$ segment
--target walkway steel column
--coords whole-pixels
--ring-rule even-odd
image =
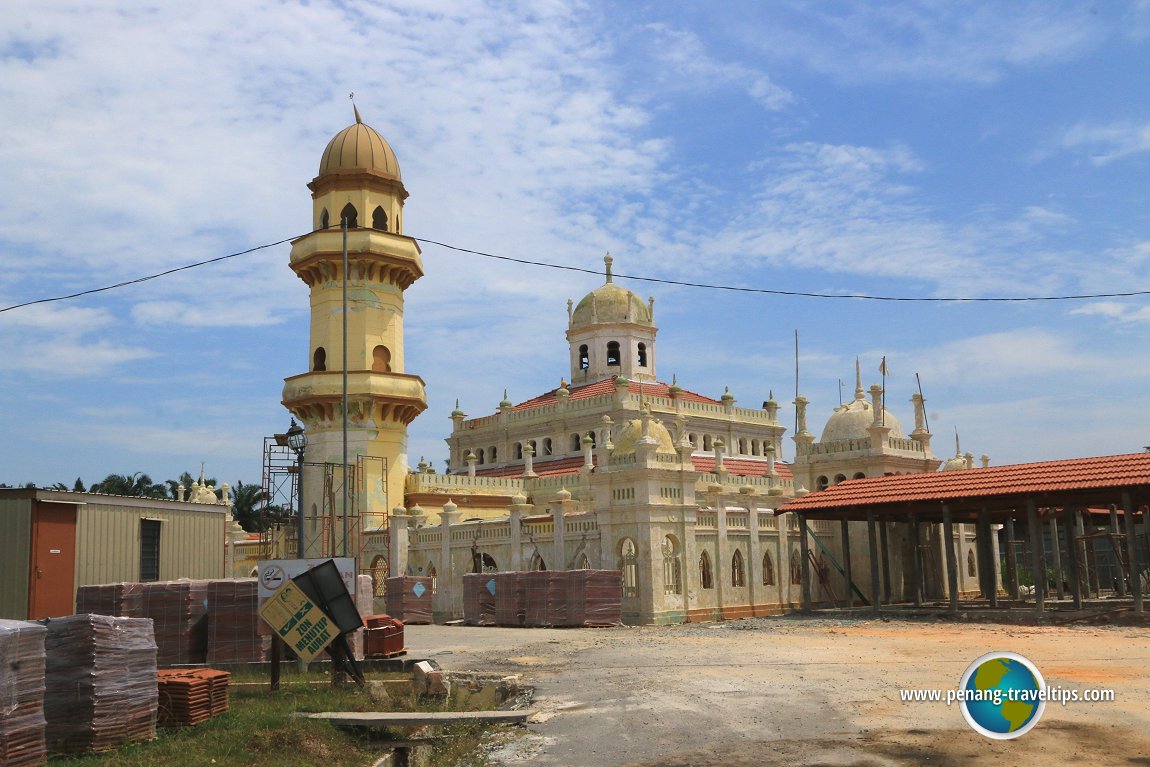
[[[950,510],[948,505],[944,503],[942,507],[943,517],[943,533],[945,545],[945,552],[948,586],[950,609],[951,613],[957,613],[959,600],[958,586],[958,576],[954,537],[954,527]]]
[[[1031,560],[1034,585],[1033,585],[1036,611],[1040,616],[1044,608],[1046,587],[1045,566],[1041,530],[1038,518],[1037,509],[1033,499],[1027,499],[1026,503],[1031,551]]]
[[[876,613],[880,613],[879,557],[875,516],[873,511],[867,510],[868,539],[870,554],[870,565],[872,610]]]
[[[1020,593],[1015,550],[1015,525],[1013,515],[1005,522],[1006,540],[1006,560],[1009,595],[1015,601],[1020,598]]]
[[[1120,535],[1121,530],[1119,524],[1117,513],[1117,509],[1114,504],[1110,504],[1109,508],[1110,522],[1110,532],[1112,536]],[[1125,580],[1121,577],[1116,580],[1116,590],[1119,597],[1126,597],[1126,587]],[[1116,550],[1116,559],[1118,559]]]
[[[977,538],[976,555],[978,559],[979,586],[983,596],[988,600],[991,608],[997,607],[997,592],[994,573],[994,564],[996,556],[996,548],[988,510],[984,507],[979,511],[977,523]]]
[[[1085,524],[1083,511],[1079,510],[1076,516],[1076,533],[1079,539],[1084,563],[1086,570],[1084,574],[1084,586],[1088,595],[1093,594],[1096,598],[1099,594],[1098,575],[1093,543],[1085,539]]]
[[[806,515],[798,514],[798,522],[800,538],[801,574],[801,596],[802,602],[801,607],[804,612],[811,610],[812,602],[810,583],[809,550],[809,544],[807,534]]]
[[[1066,546],[1069,559],[1069,567],[1072,580],[1072,594],[1074,610],[1082,609],[1082,576],[1078,553],[1078,545],[1075,539],[1075,532],[1077,525],[1077,517],[1082,513],[1077,509],[1070,511],[1064,525]]]
[[[840,522],[844,575],[846,586],[846,604],[848,608],[853,608],[854,600],[852,573],[852,564],[849,534],[849,521],[843,518]]]
[[[883,600],[887,605],[891,604],[891,580],[889,554],[888,523],[884,521],[879,523],[880,542],[883,584]]]
[[[923,572],[920,547],[920,524],[916,517],[911,523],[912,546],[913,594],[914,605],[921,608],[923,601]]]
[[[1139,560],[1139,552],[1135,532],[1134,509],[1129,492],[1124,492],[1122,497],[1125,521],[1127,555],[1130,577],[1130,590],[1133,596],[1133,611],[1140,614],[1143,610],[1143,597],[1141,585],[1141,570]]]
[[[1063,583],[1064,577],[1062,567],[1060,547],[1061,543],[1057,519],[1053,515],[1048,523],[1050,532],[1051,544],[1052,565],[1055,576],[1056,595],[1059,600],[1063,599],[1065,595]]]

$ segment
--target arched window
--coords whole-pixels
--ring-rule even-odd
[[[672,535],[666,535],[662,547],[664,563],[664,594],[682,594],[682,582],[680,556],[680,549],[677,539]]]
[[[622,589],[624,597],[634,598],[638,597],[638,581],[637,548],[633,540],[625,537],[620,544],[620,569],[622,573]]]
[[[760,456],[760,444],[759,440],[751,440],[751,455],[756,456]]]
[[[775,583],[774,564],[769,551],[765,551],[762,564],[763,567],[762,584],[766,586],[773,586]]]
[[[688,435],[689,442],[693,448],[698,449],[698,435],[693,433]]]
[[[357,212],[356,208],[350,202],[341,210],[341,223],[346,222],[347,229],[358,228]]]
[[[818,490],[823,490],[827,488],[829,484],[828,478],[824,475],[817,477],[816,484]]]
[[[528,440],[527,443],[531,449],[531,453],[533,456],[537,456],[540,454],[538,448],[536,440]]]
[[[973,550],[968,550],[967,559],[967,571],[969,577],[977,577],[977,566],[975,556]]]
[[[478,452],[478,459],[477,463],[481,465],[485,463],[485,450],[481,447]]]
[[[431,580],[431,593],[435,594],[437,590],[437,570],[434,564],[430,563],[427,568],[426,574]]]
[[[576,569],[584,570],[591,569],[591,564],[589,559],[586,553],[584,551],[580,556]]]
[[[640,342],[637,348],[638,352],[637,359],[637,363],[639,367],[647,367],[647,351],[645,343]]]
[[[701,584],[703,589],[712,589],[714,586],[713,579],[712,564],[708,552],[704,551],[700,557],[699,564]]]
[[[376,345],[373,351],[372,371],[377,372],[392,372],[391,365],[391,354],[388,348],[383,345]]]
[[[491,463],[497,463],[497,450],[495,446],[489,447],[489,455]]]
[[[862,472],[858,472],[853,475],[852,479],[864,479],[866,475]]]
[[[800,585],[802,581],[802,572],[800,555],[797,549],[793,549],[790,556],[790,564],[789,564],[791,583],[793,585]]]
[[[579,348],[579,365],[580,369],[585,370],[589,368],[589,350],[587,345],[581,345]]]
[[[374,210],[372,216],[372,228],[377,230],[388,231],[388,222],[387,215],[383,208],[378,205]]]
[[[732,587],[743,587],[746,585],[745,576],[745,567],[743,557],[740,550],[736,549],[732,557],[731,570],[731,583]]]
[[[748,449],[747,442],[746,438],[738,438],[738,452],[740,455],[744,455],[748,454]]]
[[[597,447],[597,440],[596,435],[594,431],[589,431],[586,436],[590,436],[592,440],[592,448]]]
[[[523,444],[518,442],[514,446],[513,455],[515,460],[523,460]]]
[[[329,228],[330,224],[330,220],[329,213],[325,207],[321,212],[319,225],[320,229],[324,229]]]
[[[549,456],[553,454],[553,447],[551,438],[544,438],[542,445],[542,456]]]
[[[703,440],[703,450],[708,452],[712,450],[712,439],[711,435],[704,435]]]
[[[607,366],[618,366],[621,364],[620,359],[620,344],[616,341],[612,341],[607,343]]]
[[[313,355],[313,371],[326,371],[326,352],[324,347],[317,347]]]
[[[581,451],[581,437],[578,433],[570,434],[570,452],[577,453]]]
[[[531,558],[528,569],[531,571],[546,571],[547,569],[545,562],[537,550]]]
[[[835,476],[834,483],[837,484],[842,482],[846,480],[846,478],[844,474],[839,474]]]
[[[376,555],[371,562],[371,574],[373,585],[373,596],[379,598],[385,597],[386,593],[386,585],[385,581],[388,576],[388,562],[385,556],[381,555]]]
[[[484,572],[498,572],[498,566],[496,561],[490,554],[484,553],[482,555],[482,567]]]

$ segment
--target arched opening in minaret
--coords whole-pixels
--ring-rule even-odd
[[[330,224],[330,217],[328,212],[325,207],[321,212],[319,222],[319,229],[325,229],[329,228]]]
[[[483,465],[485,462],[485,450],[481,447],[478,452],[478,464]]]
[[[866,475],[862,472],[858,472],[853,475],[852,479],[864,479]]]
[[[637,363],[639,367],[647,367],[647,351],[645,343],[639,343],[637,349],[638,348]]]
[[[523,460],[523,444],[518,442],[514,446],[514,460]]]
[[[350,202],[344,206],[341,212],[341,221],[346,222],[346,226],[348,229],[357,228],[358,226],[357,210]]]
[[[818,490],[823,490],[827,488],[829,484],[829,481],[826,475],[822,475],[817,478],[816,482],[816,486]]]
[[[581,437],[578,433],[570,434],[570,451],[568,452],[577,453],[581,451]]]
[[[313,365],[312,370],[317,372],[322,371],[326,371],[326,352],[324,347],[317,347],[313,354]]]
[[[551,438],[544,438],[542,444],[542,450],[541,455],[545,456],[549,456],[553,454],[553,444]]]
[[[581,345],[579,349],[579,365],[580,369],[585,370],[589,368],[589,350],[587,345]]]
[[[834,484],[840,483],[846,480],[845,475],[841,474],[837,474],[834,479]]]
[[[607,343],[607,366],[620,366],[620,345],[617,341],[612,341]]]
[[[711,435],[704,435],[703,440],[703,450],[709,453],[712,449],[712,439]]]
[[[388,231],[388,220],[387,215],[383,208],[378,205],[374,210],[372,216],[372,228],[383,231]]]
[[[392,372],[391,363],[391,354],[388,348],[383,345],[377,345],[373,351],[372,372],[383,372],[387,373]]]
[[[490,462],[495,464],[497,461],[497,447],[493,446],[489,448]]]

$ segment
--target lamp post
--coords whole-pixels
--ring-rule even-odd
[[[304,523],[303,471],[304,459],[304,453],[308,440],[305,431],[293,418],[290,426],[286,433],[288,446],[296,453],[297,462],[297,558],[305,558]]]

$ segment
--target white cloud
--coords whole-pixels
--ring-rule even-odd
[[[1140,123],[1127,121],[1107,124],[1094,124],[1080,123],[1065,130],[1057,141],[1057,146],[1065,150],[1087,150],[1091,152],[1090,161],[1096,165],[1104,165],[1133,155],[1150,151],[1150,122]]]

